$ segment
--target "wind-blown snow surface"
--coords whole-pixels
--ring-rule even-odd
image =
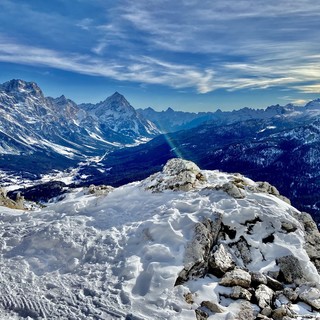
[[[218,301],[218,290],[228,290],[219,284],[219,279],[213,276],[188,281],[181,285],[174,286],[179,273],[184,267],[186,249],[193,237],[196,223],[212,217],[219,211],[222,215],[223,223],[237,230],[236,238],[245,235],[247,241],[254,249],[254,259],[247,267],[251,270],[272,271],[278,268],[274,263],[274,258],[292,254],[299,259],[310,280],[319,283],[319,276],[303,248],[304,241],[302,229],[286,234],[281,228],[281,222],[300,224],[290,215],[297,210],[276,197],[263,193],[252,193],[248,188],[242,191],[244,198],[236,199],[218,188],[229,181],[233,181],[240,176],[213,171],[202,171],[203,180],[195,180],[192,174],[180,175],[178,184],[183,186],[186,179],[194,183],[183,191],[165,190],[166,182],[171,183],[173,178],[169,173],[159,173],[143,181],[129,184],[102,194],[89,194],[88,189],[79,189],[67,195],[64,200],[37,211],[19,211],[1,207],[0,238],[1,257],[0,288],[0,319],[19,319],[27,316],[36,319],[195,319],[195,310],[203,300]],[[236,299],[222,313],[213,315],[208,319],[227,319],[240,308]],[[252,221],[258,217],[260,221],[255,224],[251,233],[245,233],[246,221]],[[194,304],[187,304],[183,296],[189,292],[193,294]],[[262,243],[261,240],[273,232],[274,243]],[[302,303],[295,308],[302,314],[308,314]],[[243,178],[248,186],[255,186],[253,181]],[[226,238],[225,243],[231,240]]]

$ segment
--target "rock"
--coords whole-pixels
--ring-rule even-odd
[[[238,187],[233,183],[231,182],[227,182],[221,186],[217,186],[217,190],[222,190],[228,194],[230,196],[234,198],[239,199],[245,198],[246,193],[245,192],[244,190]]]
[[[243,288],[240,286],[236,286],[232,288],[232,291],[230,295],[230,298],[235,299],[244,299],[250,301],[252,296],[252,295],[247,289]]]
[[[184,294],[185,301],[189,304],[193,304],[194,302],[193,297],[191,292],[187,292],[189,293]]]
[[[294,214],[294,216],[301,224],[304,231],[305,237],[305,249],[310,259],[313,263],[317,269],[317,270],[320,275],[320,234],[316,224],[312,218],[310,214],[303,212],[300,214]]]
[[[292,313],[286,305],[283,305],[278,308],[274,310],[273,309],[272,315],[272,319],[277,320],[283,320],[287,315],[290,319],[293,315]]]
[[[221,285],[226,286],[240,286],[244,288],[249,288],[251,283],[251,276],[248,272],[241,269],[234,269],[234,270],[227,272],[223,277],[220,282]]]
[[[256,320],[273,320],[267,316],[264,315],[260,313],[260,314],[257,315]]]
[[[297,291],[296,291],[289,287],[285,288],[284,287],[283,293],[291,302],[295,302],[297,300],[298,296],[298,295]]]
[[[243,265],[245,266],[251,262],[252,260],[250,249],[250,247],[247,242],[243,236],[241,236],[238,242],[237,242],[231,247],[234,249],[235,255],[243,261]]]
[[[200,309],[196,309],[195,311],[196,315],[196,319],[199,320],[204,320],[208,319],[209,315],[204,311]]]
[[[203,307],[214,313],[221,313],[225,312],[224,308],[219,305],[219,304],[209,301],[204,301],[201,303],[201,307]]]
[[[282,290],[284,286],[283,285],[282,283],[272,277],[268,275],[266,275],[267,282],[267,286],[271,288],[271,289],[276,291],[278,290]]]
[[[15,196],[16,201],[15,201],[11,199],[7,196],[7,192],[5,189],[1,188],[0,189],[0,206],[4,206],[13,209],[18,209],[23,210],[24,208],[24,197],[20,195],[22,194],[19,192],[16,193]]]
[[[102,195],[104,195],[110,193],[110,192],[115,189],[111,186],[105,185],[94,186],[96,185],[90,185],[88,190],[89,194]]]
[[[267,285],[267,277],[260,272],[250,272],[251,278],[251,284],[253,287],[257,287],[261,284],[263,284]]]
[[[298,288],[299,296],[300,299],[314,308],[320,311],[320,290],[314,287],[311,287],[307,285],[303,285]]]
[[[246,301],[245,301],[241,304],[240,311],[235,318],[238,320],[254,320],[256,319],[253,308],[252,307],[250,303]]]
[[[211,269],[210,272],[215,275],[219,277],[220,277],[226,272],[232,270],[235,266],[235,262],[228,248],[225,244],[220,244],[217,249],[218,250],[215,250],[209,261],[209,265]]]
[[[271,305],[272,300],[274,293],[272,289],[271,289],[262,283],[261,286],[260,284],[255,292],[255,295],[258,302],[258,304],[260,308],[264,308]]]
[[[274,306],[275,308],[279,308],[283,305],[287,305],[291,303],[291,301],[286,297],[282,291],[277,291],[274,296],[273,301],[274,299]]]
[[[282,223],[281,221],[281,229],[287,232],[288,233],[293,232],[297,230],[297,226],[291,222],[287,221],[283,221]]]
[[[287,284],[288,283],[301,283],[301,282],[304,278],[304,276],[302,268],[298,259],[292,255],[288,255],[288,256],[281,257],[276,260],[276,261],[279,266],[281,272]]]
[[[202,222],[197,223],[195,226],[195,230],[194,235],[192,241],[188,245],[186,249],[185,258],[185,264],[184,269],[180,272],[175,284],[175,285],[179,285],[183,283],[189,279],[195,277],[201,277],[205,276],[208,270],[209,262],[210,252],[217,239],[221,224],[222,218],[220,213],[216,213],[215,217],[215,221],[208,219],[206,219]],[[212,217],[214,218],[214,214]]]
[[[255,192],[260,192],[270,194],[275,196],[279,198],[289,204],[291,204],[290,200],[287,198],[281,195],[277,189],[269,183],[267,182],[256,182],[256,186],[255,187],[251,187],[250,189]]]
[[[193,162],[177,158],[175,158],[168,161],[161,172],[153,175],[149,177],[146,181],[146,189],[151,190],[154,192],[161,192],[165,190],[175,190],[188,191],[193,189],[199,185],[203,185],[206,180],[204,176],[198,166],[193,163]]]
[[[272,309],[269,305],[267,306],[261,310],[261,314],[267,317],[270,317],[272,313]]]

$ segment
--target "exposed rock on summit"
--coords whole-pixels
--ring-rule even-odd
[[[188,191],[193,189],[197,187],[203,186],[206,180],[199,167],[193,163],[193,162],[175,158],[168,161],[161,172],[155,174],[146,179],[146,189],[150,189],[154,192],[160,192],[165,190]]]

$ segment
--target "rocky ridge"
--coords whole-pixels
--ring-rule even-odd
[[[235,319],[272,319],[276,320],[285,319],[317,319],[313,315],[300,317],[298,304],[303,302],[309,311],[320,312],[319,254],[320,250],[320,235],[310,215],[288,210],[288,215],[279,221],[271,221],[267,212],[258,212],[249,220],[245,219],[238,225],[224,222],[223,214],[216,212],[211,219],[205,219],[195,225],[193,238],[186,249],[184,269],[180,272],[175,285],[181,285],[188,281],[205,277],[215,277],[219,283],[219,287],[215,290],[217,301],[202,301],[196,312],[197,320],[203,320],[228,310],[223,306],[224,299],[242,300],[241,311]],[[162,172],[149,177],[155,184],[148,185],[148,189],[162,191],[166,189],[177,190],[189,190],[197,188],[206,178],[197,166],[190,162],[177,159],[173,159],[167,163]],[[245,178],[237,174],[234,179],[215,188],[224,192],[233,198],[246,198],[246,189],[250,191],[270,194],[288,202],[286,198],[281,196],[276,188],[266,182],[248,183]],[[304,257],[287,254],[275,259],[265,256],[262,247],[267,246],[273,247],[275,237],[284,236],[289,240],[294,232],[304,233],[305,247]],[[271,271],[256,270],[254,263],[257,257],[275,266],[275,270]],[[255,231],[260,224],[268,233],[260,238]],[[306,265],[310,259],[316,272],[312,275],[307,272]],[[193,301],[192,292],[186,296],[189,304]]]

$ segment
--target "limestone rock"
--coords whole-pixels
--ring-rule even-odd
[[[253,287],[256,287],[260,285],[261,284],[267,284],[267,277],[260,272],[250,272],[251,276],[251,283]]]
[[[209,315],[204,311],[200,309],[196,309],[195,311],[196,315],[196,319],[199,320],[204,320],[208,319]]]
[[[304,278],[304,276],[302,268],[298,259],[292,255],[288,255],[288,256],[281,257],[276,260],[276,261],[279,266],[280,270],[282,273],[284,278],[287,283],[300,283]]]
[[[8,197],[7,194],[6,190],[2,188],[0,188],[0,206],[4,206],[13,209],[18,209],[23,210],[24,208],[24,197],[19,193],[16,194],[16,201],[13,200]]]
[[[204,301],[201,303],[201,307],[203,307],[214,313],[223,313],[225,310],[218,304],[214,302],[208,301]]]
[[[176,285],[182,284],[189,279],[193,277],[199,277],[203,276],[207,273],[211,248],[212,248],[216,241],[221,224],[222,218],[220,213],[216,213],[215,217],[215,221],[209,220],[211,219],[206,219],[202,222],[195,225],[195,230],[194,235],[192,241],[188,245],[186,249],[185,260],[185,264],[184,269],[180,272],[175,284]]]
[[[230,196],[234,198],[239,199],[245,198],[245,191],[242,189],[238,187],[233,183],[232,182],[228,182],[216,188],[220,190],[222,190],[228,194]]]
[[[309,285],[304,285],[300,287],[299,287],[298,291],[299,293],[299,297],[300,299],[314,308],[318,310],[320,310],[320,291],[318,288],[307,286]]]
[[[102,195],[104,195],[110,193],[114,188],[112,186],[104,185],[94,186],[96,185],[90,185],[88,190],[89,194]]]
[[[277,320],[282,320],[286,317],[289,317],[290,320],[291,316],[293,316],[292,312],[290,310],[286,305],[283,305],[273,311],[272,314],[272,319]]]
[[[240,286],[244,288],[249,288],[251,283],[251,276],[248,272],[241,269],[234,269],[234,270],[227,272],[223,277],[220,282],[221,285],[226,286]]]
[[[267,286],[274,290],[282,290],[284,286],[283,285],[281,282],[268,275],[266,275],[267,282]]]
[[[235,266],[235,262],[227,246],[223,244],[220,244],[215,252],[214,252],[209,261],[209,264],[213,274],[218,275],[216,276],[221,276],[226,272],[234,268]]]
[[[230,298],[237,299],[244,299],[250,301],[252,296],[252,295],[247,289],[243,288],[240,286],[234,286],[230,295]]]
[[[240,311],[235,319],[240,320],[255,320],[256,318],[254,311],[251,305],[248,301],[245,301],[241,304]]]
[[[263,284],[260,284],[255,292],[255,295],[257,299],[259,307],[262,308],[264,308],[271,305],[272,300],[274,293],[272,289]]]
[[[298,296],[298,295],[297,291],[296,291],[289,287],[285,288],[284,287],[283,293],[291,302],[295,302],[297,300]]]
[[[146,181],[146,189],[152,190],[154,192],[160,192],[166,190],[175,190],[188,191],[194,189],[198,185],[203,184],[206,180],[199,167],[195,164],[193,162],[177,158],[169,160],[160,173],[157,173],[149,177]]]
[[[276,187],[272,186],[270,183],[263,181],[265,182],[258,181],[260,182],[256,182],[256,186],[255,187],[251,187],[250,185],[250,189],[254,192],[260,192],[270,194],[275,196],[279,198],[289,204],[291,204],[290,200],[287,198],[281,195],[280,194]]]
[[[305,236],[305,249],[310,259],[313,263],[317,269],[319,274],[320,274],[320,233],[318,229],[316,224],[312,218],[310,214],[303,212],[300,214],[295,214],[294,216],[301,224],[304,230]]]

